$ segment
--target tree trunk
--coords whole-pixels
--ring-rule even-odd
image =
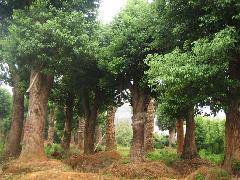
[[[154,99],[150,99],[150,100],[147,107],[147,116],[145,126],[145,141],[144,139],[145,145],[144,143],[145,152],[150,152],[154,150],[153,139],[154,124],[155,112],[155,103]]]
[[[87,154],[93,154],[94,152],[94,138],[96,127],[97,122],[98,110],[100,102],[100,95],[98,91],[98,89],[95,93],[95,96],[92,108],[90,108],[88,95],[86,95],[82,98],[84,98],[84,109],[86,117],[85,127],[84,142],[84,153]]]
[[[9,133],[9,137],[6,145],[6,149],[5,154],[8,156],[17,156],[20,154],[21,150],[21,144],[20,146],[23,128],[24,116],[24,95],[21,91],[18,86],[19,80],[20,82],[18,75],[16,80],[16,77],[14,81],[13,96],[13,100],[12,119],[11,128]]]
[[[49,120],[49,124],[48,133],[47,143],[48,145],[52,145],[54,142],[54,136],[55,122],[56,119],[55,116],[56,111],[54,106],[53,109],[51,109]]]
[[[195,129],[194,112],[194,108],[192,108],[188,113],[186,119],[186,133],[184,142],[184,146],[182,156],[183,159],[192,159],[198,156],[197,151],[196,145],[195,142]]]
[[[73,108],[74,98],[73,94],[69,92],[67,97],[64,110],[65,112],[65,122],[64,133],[63,140],[61,145],[64,150],[68,150],[70,146],[71,138],[72,125],[73,113]]]
[[[102,129],[100,125],[97,125],[96,130],[96,146],[102,145]]]
[[[232,164],[233,160],[237,160],[240,161],[240,104],[239,99],[240,95],[240,91],[239,87],[231,87],[229,88],[228,101],[228,112],[226,112],[225,134],[225,153],[223,165],[223,168],[230,172],[232,171]],[[229,65],[229,75],[230,79],[236,81],[240,82],[240,73],[239,68],[240,70],[240,64],[239,60],[234,60],[236,61],[231,61]]]
[[[139,87],[135,85],[133,85],[131,89],[132,99],[133,111],[132,124],[133,132],[133,136],[132,145],[130,151],[130,160],[133,162],[140,162],[144,161],[144,126],[146,118],[147,105],[148,99],[148,94],[144,91],[139,89]]]
[[[88,117],[85,124],[85,128],[84,143],[84,153],[87,154],[93,154],[94,152],[94,137],[96,128],[97,116],[97,111],[91,113],[90,117]]]
[[[107,125],[106,130],[106,149],[105,149],[106,151],[117,150],[117,146],[115,136],[115,126],[114,122],[115,118],[115,114],[117,110],[117,107],[110,107],[107,112],[107,122],[106,127]]]
[[[176,123],[177,135],[177,153],[181,155],[183,151],[184,137],[184,131],[183,124],[183,120],[182,118],[178,118]]]
[[[47,75],[40,72],[40,69],[33,68],[31,72],[30,83],[29,91],[30,91],[29,99],[29,103],[28,116],[25,124],[24,131],[23,144],[22,151],[20,157],[20,161],[26,161],[30,162],[35,161],[42,161],[47,159],[47,158],[44,152],[44,138],[43,140],[45,118],[47,111],[47,105],[49,93],[51,89],[53,82],[53,76]]]
[[[173,128],[169,130],[169,147],[173,147],[176,141],[175,142],[176,131],[175,133],[175,128]]]
[[[85,119],[83,118],[79,118],[79,122],[78,133],[78,146],[80,150],[84,150],[84,137],[85,123]]]

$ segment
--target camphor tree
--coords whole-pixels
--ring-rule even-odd
[[[87,30],[90,25],[87,21],[83,12],[74,10],[71,6],[77,7],[72,3],[62,3],[62,8],[55,7],[48,1],[42,1],[40,0],[33,3],[30,7],[23,10],[18,10],[14,12],[12,20],[8,30],[8,34],[7,39],[12,42],[16,51],[16,55],[20,56],[23,64],[27,65],[31,72],[30,81],[30,85],[28,90],[29,94],[29,106],[28,115],[24,130],[23,147],[20,158],[27,161],[36,160],[42,160],[46,159],[43,148],[43,135],[44,123],[48,98],[53,82],[53,78],[55,74],[60,73],[64,66],[72,59],[68,56],[70,52],[80,55],[81,54],[85,54],[88,41]]]
[[[21,141],[24,117],[24,93],[26,90],[28,84],[29,74],[24,67],[24,63],[22,61],[20,56],[16,54],[15,43],[8,38],[6,38],[7,34],[7,28],[11,20],[11,16],[14,9],[22,9],[27,6],[30,5],[30,1],[0,1],[0,26],[1,31],[0,50],[0,62],[2,71],[0,76],[5,83],[13,87],[13,91],[12,116],[11,127],[6,144],[5,152],[5,156],[18,156],[21,150],[20,143]]]
[[[238,59],[239,53],[238,40],[239,42],[239,1],[223,1],[220,3],[215,1],[205,4],[198,2],[189,1],[187,6],[183,1],[175,2],[170,2],[169,7],[177,3],[180,8],[176,8],[175,14],[184,7],[191,11],[195,10],[196,20],[192,21],[194,16],[189,13],[184,14],[179,20],[179,16],[173,16],[177,25],[180,32],[184,32],[186,36],[182,36],[182,41],[185,41],[185,45],[169,54],[165,55],[155,56],[153,62],[150,62],[153,71],[159,66],[163,68],[158,69],[159,72],[164,70],[166,72],[175,74],[176,75],[163,78],[163,72],[157,74],[162,74],[160,79],[166,84],[177,83],[179,87],[186,87],[185,93],[189,92],[189,88],[199,99],[194,103],[201,103],[205,101],[204,103],[209,105],[213,108],[217,106],[225,109],[227,117],[226,124],[226,143],[224,164],[223,167],[228,170],[231,171],[232,160],[238,156],[236,156],[239,152],[239,127],[239,119],[237,110],[239,105],[239,73],[238,69],[240,64]],[[197,27],[199,31],[195,31],[195,37],[191,28],[188,27]],[[189,22],[193,22],[195,26],[184,26],[189,24]],[[168,83],[165,82],[168,78]],[[174,84],[169,87],[174,87]],[[188,137],[186,133],[186,138]]]
[[[148,101],[150,92],[145,77],[144,72],[148,67],[144,64],[144,60],[146,56],[150,51],[150,42],[152,42],[152,38],[148,30],[149,28],[151,10],[150,5],[146,0],[139,0],[135,1],[129,1],[127,6],[114,20],[111,26],[111,41],[107,49],[110,57],[108,62],[109,68],[113,73],[117,75],[118,79],[122,84],[123,89],[129,89],[131,93],[131,102],[133,109],[132,125],[133,129],[133,138],[130,156],[131,161],[138,162],[144,160],[144,122],[145,124],[147,105]]]

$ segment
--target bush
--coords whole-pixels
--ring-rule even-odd
[[[147,159],[154,161],[158,161],[160,160],[167,164],[168,165],[169,165],[178,160],[180,160],[180,158],[177,154],[177,153],[175,149],[168,148],[164,148],[166,149],[156,150],[147,154]]]
[[[133,134],[132,129],[131,123],[129,122],[121,122],[116,125],[116,140],[118,145],[123,146],[128,146],[128,148],[131,144]]]
[[[154,148],[157,149],[162,149],[167,146],[169,146],[168,136],[162,136],[156,133],[154,135]]]
[[[48,157],[52,157],[57,159],[61,159],[63,157],[64,153],[64,151],[60,145],[61,144],[54,144],[50,145],[46,145],[45,148],[45,153],[46,153]]]
[[[4,146],[5,148],[4,142],[0,140],[0,156],[2,156],[4,152]]]
[[[198,150],[204,149],[211,153],[212,154],[222,154],[224,151],[224,135],[225,127],[224,125],[225,121],[223,120],[213,120],[209,118],[205,117],[201,117],[199,115],[196,119],[196,128],[195,132],[196,136],[196,143]]]
[[[224,159],[224,155],[223,153],[219,154],[214,154],[204,149],[203,149],[199,151],[199,154],[201,158],[209,161],[215,164],[220,164],[222,163]]]

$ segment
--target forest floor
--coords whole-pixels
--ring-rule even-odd
[[[154,157],[154,155],[147,156],[146,161],[142,163],[130,163],[128,159],[128,149],[121,148],[117,151],[103,152],[99,152],[93,155],[85,155],[77,153],[73,153],[62,159],[50,159],[44,162],[30,163],[23,163],[16,160],[13,160],[6,162],[2,165],[2,169],[0,173],[0,179],[25,179],[34,180],[57,179],[57,180],[74,179],[98,180],[105,179],[185,179],[190,180],[197,179],[201,180],[202,179],[231,179],[228,173],[227,173],[216,165],[214,165],[205,160],[198,158],[191,160],[180,160],[177,155],[164,152],[163,156],[160,160]],[[171,152],[173,151],[167,148],[166,152]]]

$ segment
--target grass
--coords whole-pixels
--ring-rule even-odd
[[[146,157],[147,157],[148,160],[155,161],[162,161],[166,164],[169,165],[178,160],[180,160],[179,154],[178,156],[176,150],[176,149],[169,148],[166,148],[162,149],[158,149],[152,152],[148,153]]]
[[[117,151],[118,149],[118,151],[121,155],[123,158],[123,163],[126,164],[130,162],[129,157],[130,147],[118,146]]]
[[[223,153],[221,154],[215,154],[211,153],[204,149],[203,149],[199,151],[199,154],[201,158],[209,161],[213,163],[214,164],[218,165],[222,163],[224,159],[224,155]]]

